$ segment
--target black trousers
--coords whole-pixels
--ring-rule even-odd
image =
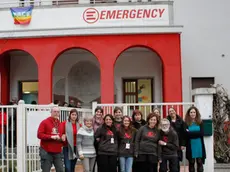
[[[158,163],[153,163],[149,162],[145,161],[147,162],[136,162],[136,166],[134,168],[136,169],[133,169],[133,171],[138,172],[158,172]]]
[[[156,156],[152,155],[139,155],[138,158],[135,159],[133,167],[133,172],[135,171],[136,172],[158,172],[158,161]]]
[[[97,158],[98,172],[117,172],[117,156],[113,155],[98,155]]]
[[[197,164],[197,172],[203,172],[204,171],[203,167],[203,163],[201,158],[195,158],[197,159],[193,159],[189,160],[189,172],[195,172],[195,161]]]
[[[179,163],[178,157],[164,157],[163,156],[162,161],[160,164],[160,168],[159,172],[166,172],[168,171],[168,167],[167,165],[169,161],[169,168],[170,172],[179,172],[178,165],[178,161]]]

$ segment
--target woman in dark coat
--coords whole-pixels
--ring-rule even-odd
[[[177,114],[175,109],[172,107],[170,107],[168,111],[168,116],[167,118],[170,122],[171,126],[176,132],[178,136],[179,141],[178,158],[178,163],[177,165],[180,172],[180,161],[184,160],[183,159],[183,155],[182,150],[184,150],[185,146],[185,135],[184,137],[185,133],[185,123],[181,117]]]
[[[204,162],[205,164],[206,154],[204,140],[203,122],[202,122],[200,113],[198,109],[195,107],[193,106],[189,108],[186,114],[185,120],[186,126],[186,138],[187,136],[186,145],[186,158],[188,159],[189,163],[189,172],[195,172],[195,161],[197,164],[197,172],[202,172],[204,171],[203,166]]]

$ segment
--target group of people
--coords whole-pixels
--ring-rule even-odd
[[[41,167],[43,172],[50,172],[53,163],[57,172],[70,172],[74,172],[77,160],[79,159],[82,161],[84,172],[135,172],[168,172],[180,172],[180,161],[182,161],[183,150],[186,150],[186,157],[189,163],[189,172],[203,172],[203,166],[206,156],[203,135],[203,125],[199,111],[194,105],[188,109],[184,120],[178,115],[173,107],[169,108],[167,118],[161,119],[160,109],[155,109],[149,114],[145,120],[140,110],[134,110],[131,118],[122,114],[122,108],[116,107],[113,114],[103,114],[103,110],[100,106],[95,109],[95,115],[84,115],[82,125],[79,121],[79,115],[77,109],[72,109],[69,114],[68,120],[61,123],[59,120],[59,107],[54,107],[51,111],[51,117],[42,121],[38,129],[38,138],[41,140],[40,147]],[[63,154],[64,156],[64,170],[63,167]],[[195,171],[195,162],[197,168]]]

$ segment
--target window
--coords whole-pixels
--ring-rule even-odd
[[[192,80],[192,89],[201,88],[207,88],[212,87],[210,86],[216,82],[213,81],[215,81],[214,77],[203,77],[205,78],[199,77],[193,77]]]
[[[153,101],[153,79],[151,78],[146,78],[148,79],[143,78],[140,79],[124,79],[123,82],[123,102],[126,103],[152,103]]]
[[[191,81],[192,85],[192,90],[198,88],[210,88],[212,84],[216,83],[215,82],[215,78],[213,77],[192,77],[192,83]],[[194,101],[194,96],[192,96],[192,101]]]

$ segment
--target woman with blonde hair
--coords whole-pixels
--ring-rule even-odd
[[[194,106],[193,106],[188,109],[188,110],[185,117],[186,129],[187,142],[186,147],[186,158],[188,159],[189,163],[189,172],[195,172],[195,161],[197,164],[197,172],[202,172],[204,171],[203,166],[204,162],[205,164],[206,154],[204,140],[204,135],[203,124],[199,110]]]
[[[94,145],[94,138],[93,121],[93,116],[91,115],[85,115],[83,119],[84,123],[84,124],[79,130],[77,136],[77,144],[78,152],[79,156],[83,163],[84,172],[92,172],[95,163],[96,155],[96,151]]]

